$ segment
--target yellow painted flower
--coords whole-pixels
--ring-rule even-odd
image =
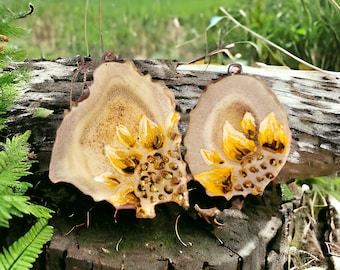
[[[233,169],[229,168],[218,168],[210,171],[195,175],[195,179],[199,181],[206,189],[209,192],[216,195],[217,196],[224,196],[229,193],[233,191]]]
[[[139,161],[142,156],[142,154],[132,148],[114,148],[108,145],[106,146],[105,147],[105,152],[111,163],[116,170],[123,175],[125,175],[134,174],[135,170],[139,163]]]
[[[226,120],[223,129],[223,150],[228,159],[235,161],[240,161],[245,157],[249,155],[251,155],[257,151],[257,148],[254,141],[251,139],[247,139],[247,137],[242,133],[233,128],[232,125],[227,121]]]
[[[120,143],[124,144],[130,147],[133,147],[136,141],[136,139],[124,125],[120,124],[119,123],[116,129],[116,131],[117,139],[118,139]]]
[[[241,124],[242,131],[246,134],[248,138],[253,139],[255,136],[256,132],[256,128],[255,119],[253,115],[249,112],[246,112],[240,124]]]
[[[165,139],[164,132],[161,126],[158,125],[152,121],[145,115],[144,114],[141,118],[139,126],[139,141],[144,148],[151,150],[157,150],[162,147],[165,143]]]
[[[173,113],[166,118],[164,130],[161,126],[150,120],[146,115],[142,115],[140,119],[138,133],[135,135],[122,124],[118,125],[116,131],[116,140],[122,145],[119,147],[114,147],[110,145],[105,145],[105,153],[111,163],[114,170],[111,172],[106,172],[94,178],[99,182],[104,182],[108,187],[112,189],[112,195],[108,201],[118,208],[131,203],[136,209],[136,217],[153,218],[155,214],[154,206],[159,203],[173,201],[184,207],[188,207],[188,196],[186,186],[186,171],[185,164],[180,158],[180,135],[177,126],[179,119],[178,113]]]
[[[202,157],[206,163],[207,164],[213,166],[215,166],[223,164],[224,162],[223,160],[216,151],[209,150],[203,149],[201,149],[200,152]]]
[[[274,153],[285,153],[288,143],[288,138],[282,124],[278,120],[273,112],[272,112],[261,122],[258,135],[258,140],[261,146],[265,149]]]
[[[211,170],[194,175],[194,178],[198,180],[205,188],[208,194],[216,196],[224,196],[228,199],[236,195],[257,194],[261,194],[266,186],[279,172],[283,165],[283,159],[282,154],[287,153],[288,143],[289,139],[282,125],[278,120],[273,112],[268,114],[262,121],[258,130],[255,124],[255,118],[247,111],[240,123],[240,131],[237,130],[226,120],[223,126],[221,147],[223,152],[217,150],[205,149],[201,149],[200,153],[204,161],[207,165],[211,166]],[[222,154],[226,155],[223,158]]]

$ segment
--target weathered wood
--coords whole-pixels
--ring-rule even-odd
[[[295,71],[287,69],[270,67],[262,68],[255,68],[245,67],[243,73],[253,75],[263,80],[275,93],[287,109],[289,121],[293,138],[292,148],[286,165],[280,175],[280,180],[335,174],[340,168],[340,80],[335,72],[326,74],[314,71]],[[69,108],[69,94],[71,86],[71,80],[75,67],[63,64],[66,60],[60,60],[55,62],[41,62],[25,63],[25,65],[30,66],[32,78],[29,84],[21,90],[21,94],[15,106],[11,109],[6,134],[12,134],[31,128],[33,132],[32,143],[34,150],[38,155],[41,171],[48,171],[50,152],[54,141],[56,129],[63,117],[64,109]],[[172,62],[143,60],[135,62],[141,72],[151,74],[155,80],[162,80],[174,92],[178,108],[182,114],[180,126],[183,134],[185,134],[189,117],[189,112],[196,104],[201,92],[208,84],[222,76],[224,68],[218,68],[218,72],[210,71],[210,68],[192,65],[188,66],[179,66],[176,71],[177,64]],[[31,118],[35,107],[42,107],[54,110],[53,114],[46,119]],[[82,80],[81,75],[74,86],[78,91],[81,87]],[[199,68],[199,71],[192,70]]]
[[[52,222],[56,230],[42,268],[51,269],[236,269],[239,257],[226,247],[221,246],[211,232],[243,258],[243,269],[260,269],[268,262],[268,269],[282,269],[287,259],[279,254],[287,252],[270,249],[269,243],[273,242],[281,226],[281,215],[278,209],[281,201],[277,193],[266,191],[263,198],[249,196],[242,211],[227,210],[220,216],[225,225],[219,228],[208,227],[194,214],[192,207],[185,213],[176,204],[157,205],[157,217],[152,220],[135,219],[133,211],[120,211],[115,222],[113,217],[114,209],[107,203],[94,203],[91,199],[65,184],[51,184],[47,178],[48,167],[56,130],[63,118],[64,112],[69,106],[69,95],[75,66],[64,60],[53,62],[43,62],[20,63],[31,68],[31,81],[21,90],[21,95],[9,113],[9,120],[2,136],[9,136],[29,129],[33,131],[30,141],[39,162],[35,164],[35,189],[31,192],[38,192],[39,198],[57,212]],[[294,71],[271,68],[251,68],[245,67],[244,72],[261,78],[276,94],[287,110],[294,140],[288,162],[281,175],[281,179],[301,178],[333,174],[339,170],[340,156],[340,80],[336,78],[335,74],[325,75],[318,72],[308,72]],[[162,80],[175,94],[178,109],[182,114],[180,129],[185,134],[189,118],[189,112],[195,105],[204,88],[211,82],[223,76],[223,69],[213,72],[206,70],[194,71],[195,66],[178,66],[174,62],[142,60],[134,62],[142,73],[150,73],[155,80]],[[191,191],[190,195],[191,203],[198,203],[203,207],[210,207],[222,202],[207,197],[199,186],[190,186]],[[32,118],[33,111],[40,106],[55,111],[46,118]],[[182,218],[177,223],[180,236],[187,246],[183,246],[175,236],[175,219],[180,213]],[[80,75],[74,85],[75,95],[79,95],[83,79]],[[281,257],[275,263],[266,257],[269,252],[273,258]],[[67,236],[65,235],[74,225],[80,225]],[[86,229],[87,215],[90,221]]]

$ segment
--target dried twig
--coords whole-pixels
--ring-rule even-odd
[[[80,223],[82,224],[78,224],[72,227],[65,235],[66,236],[67,236],[73,232],[74,230],[75,229],[83,226],[87,223]]]

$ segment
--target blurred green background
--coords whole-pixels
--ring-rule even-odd
[[[340,11],[334,0],[248,0],[233,1],[229,0],[142,0],[72,0],[36,0],[32,2],[35,8],[34,13],[28,17],[14,22],[30,30],[24,38],[16,39],[10,37],[10,41],[22,46],[30,59],[43,57],[49,59],[89,54],[95,59],[100,59],[103,52],[110,49],[124,58],[157,58],[186,61],[202,55],[208,52],[235,42],[235,46],[230,53],[250,65],[257,61],[273,64],[287,65],[293,68],[299,68],[298,63],[269,46],[261,40],[253,37],[247,32],[226,19],[213,21],[213,17],[225,15],[218,9],[221,5],[227,10],[241,23],[285,49],[305,60],[324,69],[340,71]],[[15,13],[28,11],[28,1],[20,0],[3,0],[1,3]],[[102,24],[103,50],[101,46],[99,17]],[[228,61],[219,55],[214,61]]]

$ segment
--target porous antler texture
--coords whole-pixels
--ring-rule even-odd
[[[208,194],[214,196],[225,196],[228,200],[237,195],[262,194],[267,184],[276,177],[282,168],[289,154],[291,135],[285,110],[276,97],[263,83],[254,77],[243,75],[234,75],[220,80],[208,86],[199,99],[197,106],[191,111],[188,131],[184,141],[187,151],[185,159],[188,163],[190,170],[194,176],[205,188]]]
[[[68,182],[74,185],[97,201],[106,200],[113,204],[117,209],[126,208],[137,208],[137,217],[150,218],[155,216],[154,206],[159,203],[173,201],[184,207],[188,207],[188,196],[186,186],[187,180],[186,167],[181,158],[180,151],[181,136],[178,129],[179,114],[175,110],[175,100],[172,93],[164,84],[152,82],[150,75],[143,76],[139,73],[132,62],[119,63],[110,62],[101,64],[94,72],[94,82],[90,89],[90,96],[75,107],[67,114],[57,132],[56,140],[53,148],[49,175],[52,182]]]

